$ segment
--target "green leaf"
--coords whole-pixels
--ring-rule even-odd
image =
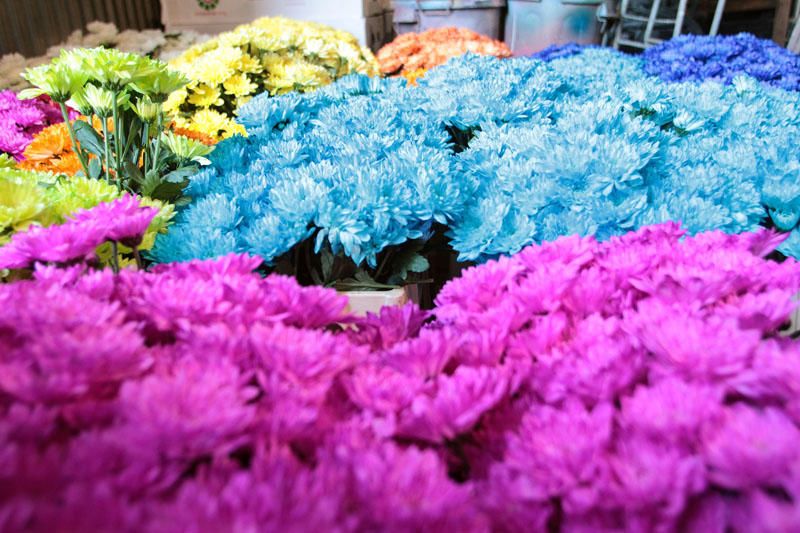
[[[181,207],[187,205],[188,205],[192,202],[192,198],[188,196],[180,196],[182,197],[176,199],[173,203],[176,207]]]
[[[155,199],[167,202],[171,202],[182,195],[183,188],[181,185],[164,182],[161,182],[155,189],[150,196]]]
[[[354,276],[357,281],[362,283],[369,284],[375,284],[376,282],[368,272],[363,269],[359,269]]]
[[[323,249],[320,254],[320,257],[322,269],[322,274],[323,278],[326,282],[331,280],[334,261],[334,257],[332,253],[327,249]]]
[[[141,149],[130,151],[135,140],[140,142],[142,125],[141,120],[133,119],[128,134],[126,145],[123,152],[123,158],[128,159],[134,163],[138,163],[138,156]]]
[[[103,138],[87,123],[81,120],[78,120],[74,122],[73,126],[76,138],[82,149],[91,153],[104,160],[105,155]]]
[[[98,158],[94,158],[89,161],[88,167],[89,177],[93,179],[99,179],[103,171],[102,166]]]
[[[125,172],[129,178],[141,186],[144,183],[145,179],[138,165],[130,161],[124,161],[124,168]]]
[[[188,179],[190,177],[197,173],[198,169],[196,168],[198,167],[191,166],[187,167],[183,167],[168,173],[162,177],[162,181],[179,184],[184,184]]]
[[[152,170],[147,172],[141,186],[141,191],[144,196],[148,196],[152,197],[154,192],[161,183],[160,177],[157,171]]]

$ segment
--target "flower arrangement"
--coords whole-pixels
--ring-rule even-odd
[[[370,51],[360,46],[352,35],[323,25],[275,17],[260,19],[191,48],[169,64],[191,79],[187,86],[171,95],[166,106],[178,127],[201,132],[216,138],[224,138],[245,132],[234,120],[237,109],[256,95],[265,92],[273,96],[293,91],[305,92],[319,88],[338,78],[353,73],[377,74],[377,65]]]
[[[32,280],[0,286],[0,390],[3,394],[0,448],[8,455],[0,479],[11,488],[2,501],[4,527],[13,530],[213,530],[243,529],[436,531],[701,530],[758,529],[769,523],[777,532],[795,529],[800,492],[798,406],[799,344],[779,334],[800,285],[800,270],[792,260],[778,265],[761,259],[780,239],[768,232],[730,237],[718,232],[689,237],[668,224],[602,243],[574,237],[527,249],[515,257],[473,268],[441,293],[433,324],[415,308],[385,309],[343,331],[345,299],[324,288],[301,288],[290,278],[253,274],[261,260],[240,255],[159,267],[153,271],[83,272],[85,267],[38,267]]]
[[[511,56],[511,51],[506,44],[464,28],[446,27],[432,29],[419,33],[410,32],[402,34],[380,49],[376,56],[382,73],[386,75],[396,75],[404,77],[414,84],[429,69],[443,64],[452,58],[469,53],[493,56],[503,58]]]
[[[30,143],[34,135],[46,127],[52,124],[63,122],[63,118],[57,106],[44,99],[21,100],[11,91],[0,91],[0,153],[6,153],[18,160],[22,159],[22,155],[25,149]]]
[[[518,251],[532,242],[547,242],[565,234],[596,235],[602,239],[650,224],[672,220],[681,221],[691,233],[719,228],[732,233],[753,230],[763,224],[784,231],[794,231],[800,190],[789,177],[800,162],[800,155],[793,140],[800,132],[800,118],[792,110],[800,103],[796,94],[759,86],[753,79],[740,78],[732,87],[715,84],[665,84],[642,74],[637,59],[602,50],[589,50],[545,64],[529,60],[499,61],[489,58],[473,57],[441,67],[419,83],[436,105],[458,119],[469,143],[458,155],[455,170],[470,187],[463,197],[471,199],[451,226],[452,243],[462,260],[481,260]],[[796,255],[792,237],[780,250],[788,255]],[[489,71],[497,88],[480,84]]]
[[[392,271],[392,258],[416,257],[393,247],[418,246],[445,230],[462,261],[481,261],[516,252],[530,244],[575,234],[608,238],[643,226],[673,220],[682,222],[691,234],[716,228],[735,234],[766,226],[793,234],[779,248],[784,255],[800,257],[800,189],[793,177],[800,166],[798,105],[800,94],[760,86],[754,79],[741,78],[734,84],[668,84],[644,74],[637,58],[599,49],[587,49],[579,54],[546,62],[522,58],[502,60],[474,55],[457,58],[431,72],[411,89],[393,80],[344,79],[314,94],[256,98],[241,110],[240,119],[252,137],[230,139],[220,144],[210,166],[191,179],[187,192],[196,202],[179,213],[170,231],[158,238],[152,257],[162,263],[247,251],[261,256],[281,272],[296,274],[303,282],[331,285],[352,277],[352,264],[365,265],[369,278],[386,285],[380,266],[391,249],[386,265]],[[346,273],[337,276],[327,251],[348,263]],[[309,262],[319,275],[300,275],[297,266]]]
[[[51,162],[65,170],[77,159],[83,175],[115,185],[119,191],[127,191],[166,201],[179,203],[187,201],[182,195],[187,178],[208,161],[204,158],[214,149],[200,141],[177,135],[166,127],[162,105],[170,94],[187,83],[180,74],[167,68],[164,63],[111,49],[97,48],[66,51],[50,64],[27,70],[25,76],[34,87],[20,93],[28,97],[46,94],[60,105],[65,119],[64,125],[70,142],[65,144],[61,130],[53,130],[28,152],[33,168],[44,171]],[[85,116],[72,122],[67,116],[67,101]]]
[[[666,41],[650,48],[643,54],[645,72],[671,82],[717,80],[724,83],[732,83],[736,77],[745,74],[773,86],[794,91],[800,90],[800,57],[770,40],[761,39],[745,32],[737,35],[727,36],[704,36],[684,35]]]
[[[59,56],[63,50],[78,48],[92,48],[100,46],[148,56],[166,61],[178,55],[193,45],[207,40],[209,36],[190,31],[166,33],[157,29],[134,30],[130,29],[120,32],[114,23],[95,21],[88,24],[84,31],[76,30],[63,42],[49,48],[43,56],[27,58],[18,53],[0,56],[0,89],[10,89],[18,92],[29,87],[28,81],[20,76],[26,69],[44,64]]]
[[[81,238],[92,239],[92,232],[107,231],[116,223],[115,218],[123,219],[127,214],[122,208],[135,211],[139,205],[148,212],[156,213],[149,220],[139,242],[135,244],[136,251],[152,249],[156,234],[163,232],[173,216],[174,206],[150,199],[132,199],[123,195],[113,186],[102,181],[80,176],[70,177],[5,168],[0,168],[0,245],[36,237],[44,232],[46,228],[80,217],[81,212],[99,205],[115,202],[123,202],[118,210],[107,214],[106,219],[99,221],[91,228],[75,223],[71,224],[74,232],[80,234]],[[101,240],[92,249],[99,248],[98,255],[104,263],[111,264],[113,246],[103,244],[106,240]],[[135,260],[133,246],[120,240],[122,246],[117,248],[121,255],[122,264],[127,264]],[[49,253],[65,253],[57,245]],[[0,256],[4,253],[5,248],[0,248]]]
[[[405,100],[405,83],[358,75],[306,95],[287,95],[275,98],[263,93],[241,108],[238,117],[250,135],[222,141],[214,152],[211,165],[192,178],[186,192],[195,200],[179,213],[175,230],[159,238],[151,256],[159,262],[209,258],[240,251],[258,255],[280,272],[291,273],[304,282],[341,288],[383,288],[404,283],[410,276],[428,269],[428,261],[420,253],[437,226],[451,222],[461,207],[461,182],[451,170],[449,139],[445,126]]]

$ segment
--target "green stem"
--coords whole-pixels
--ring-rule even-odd
[[[105,168],[105,174],[106,182],[110,185],[110,160],[109,162],[110,153],[109,155],[110,150],[109,143],[107,121],[101,117],[104,140],[104,146]],[[119,191],[119,183],[117,180],[117,187]]]
[[[122,173],[121,162],[122,164],[121,143],[121,128],[119,113],[119,108],[117,100],[118,93],[115,91],[113,94],[113,105],[112,110],[114,133],[115,155],[114,159],[117,183],[118,185],[118,189],[121,189]]]
[[[142,143],[142,148],[141,152],[143,165],[142,166],[144,173],[147,173],[148,161],[149,141],[150,141],[149,137],[150,123],[143,120]],[[138,164],[138,157],[137,162]]]
[[[118,253],[118,245],[116,241],[111,241],[112,252],[111,263],[112,271],[116,274],[118,274],[120,270],[119,264]]]
[[[85,176],[89,177],[88,165],[82,150],[80,149],[76,140],[73,126],[69,118],[69,113],[65,103],[59,102],[59,105],[61,109],[62,115],[66,124],[73,150],[77,155]]]
[[[132,249],[132,252],[136,262],[138,270],[140,270],[140,271],[144,270],[144,264],[140,253],[138,247],[134,246]]]
[[[163,128],[163,111],[159,110],[157,117],[157,128],[155,136],[156,142],[155,150],[153,158],[152,170],[156,172],[160,153],[161,145],[160,138]]]

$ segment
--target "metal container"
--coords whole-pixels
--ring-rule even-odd
[[[507,43],[515,55],[528,55],[555,44],[566,44],[572,42],[582,44],[594,44],[599,42],[600,26],[596,14],[602,0],[508,0],[509,12],[506,20],[505,37]]]
[[[73,31],[85,28],[86,24],[96,20],[115,23],[120,30],[155,28],[160,27],[160,7],[159,0],[3,0],[0,4],[0,19],[3,27],[0,33],[0,55],[17,52],[29,57],[41,55],[50,47],[64,41]]]
[[[394,16],[394,29],[397,34],[423,31],[434,28],[447,27],[457,27],[466,28],[495,39],[502,39],[503,33],[503,18],[506,0],[393,0]]]

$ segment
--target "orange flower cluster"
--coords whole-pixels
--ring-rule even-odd
[[[82,169],[77,154],[73,151],[66,124],[62,122],[49,126],[34,136],[33,140],[24,151],[24,159],[17,165],[19,169],[70,175],[74,175]]]
[[[484,55],[490,55],[502,58],[511,57],[511,52],[506,44],[464,28],[445,27],[433,29],[418,33],[408,33],[400,35],[393,41],[385,46],[376,54],[382,73],[389,75],[402,75],[412,83],[429,69],[444,63],[451,58],[459,56],[469,52]]]
[[[79,158],[72,148],[70,137],[65,123],[59,123],[50,126],[35,135],[31,143],[24,151],[24,159],[18,163],[17,167],[21,169],[44,172],[50,172],[58,174],[74,175],[81,170]],[[202,133],[173,127],[174,131],[179,135],[197,140],[209,146],[215,144],[215,140],[209,136]],[[95,117],[93,126],[100,132],[101,126],[100,120]],[[113,121],[109,120],[108,128],[113,132]]]

